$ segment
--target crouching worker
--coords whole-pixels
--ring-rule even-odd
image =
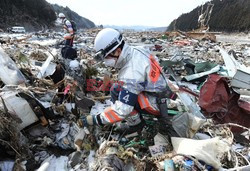
[[[97,125],[102,126],[107,124],[111,124],[125,120],[127,125],[127,133],[138,132],[144,127],[145,123],[140,113],[151,114],[158,118],[160,126],[160,133],[171,136],[177,136],[177,135],[172,126],[171,118],[167,112],[167,107],[166,98],[173,98],[177,95],[172,91],[178,91],[178,87],[174,85],[168,80],[164,76],[156,57],[152,55],[149,51],[141,47],[134,47],[127,44],[125,42],[122,35],[116,30],[109,28],[105,28],[98,33],[95,39],[94,46],[96,52],[95,56],[97,60],[103,60],[106,66],[116,68],[118,71],[118,82],[123,84],[122,85],[114,84],[111,90],[111,100],[113,103],[110,107],[106,108],[103,112],[95,116],[89,115],[78,120],[78,124],[82,127],[92,125]]]

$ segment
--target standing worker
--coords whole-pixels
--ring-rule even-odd
[[[72,48],[73,44],[73,41],[75,33],[74,29],[74,25],[70,21],[66,19],[65,15],[63,13],[59,13],[59,18],[63,24],[63,27],[66,33],[64,36],[65,42],[66,40],[65,45],[71,46]]]
[[[118,69],[118,82],[123,84],[113,84],[111,91],[111,100],[113,103],[110,107],[106,108],[103,112],[95,116],[89,115],[82,117],[78,120],[78,125],[82,127],[92,125],[97,125],[102,126],[108,124],[112,124],[120,121],[125,120],[127,125],[127,133],[139,132],[144,127],[145,123],[140,113],[151,114],[158,118],[159,124],[159,132],[170,137],[173,136],[178,136],[172,127],[171,116],[168,115],[166,98],[170,98],[174,99],[175,95],[174,91],[179,91],[178,87],[165,77],[156,57],[151,54],[148,50],[142,47],[136,47],[126,44],[121,33],[114,29],[109,28],[105,28],[98,33],[95,39],[94,48],[96,52],[95,56],[97,60],[102,60],[106,66],[112,67]]]

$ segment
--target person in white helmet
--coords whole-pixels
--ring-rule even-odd
[[[111,100],[113,103],[110,107],[106,108],[103,112],[95,116],[91,115],[82,117],[78,120],[78,124],[82,127],[92,125],[96,125],[103,126],[101,125],[111,124],[125,120],[127,125],[127,133],[131,133],[142,129],[144,125],[144,121],[140,114],[145,113],[155,115],[163,126],[160,132],[173,136],[178,136],[171,124],[170,117],[167,113],[167,109],[166,98],[170,98],[176,95],[170,90],[169,86],[176,91],[178,91],[178,86],[173,85],[170,81],[165,78],[156,57],[152,55],[149,51],[141,47],[134,47],[127,44],[125,42],[122,35],[116,29],[106,28],[99,32],[95,38],[94,44],[94,48],[96,52],[95,59],[104,61],[106,66],[113,67],[119,70],[118,75],[118,81],[123,85],[114,84],[111,90]]]
[[[68,21],[63,13],[59,13],[59,15],[58,16],[61,21],[63,25],[63,27],[66,33],[64,36],[65,41],[65,45],[71,46],[72,48],[73,44],[74,36],[75,34],[73,29],[72,24],[69,20]]]

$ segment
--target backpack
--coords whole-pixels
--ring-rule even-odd
[[[69,59],[73,60],[77,58],[77,51],[73,48],[69,46],[66,46],[61,49],[61,54],[63,58]]]
[[[69,20],[72,26],[72,28],[75,34],[77,31],[77,27],[75,21],[71,20]],[[66,21],[68,20],[65,20],[64,23],[66,26]]]
[[[70,21],[73,29],[74,33],[77,32],[77,27],[75,21],[72,20]]]

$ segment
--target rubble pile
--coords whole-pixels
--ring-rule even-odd
[[[23,170],[54,171],[68,170],[72,171],[89,170],[103,171],[108,170],[136,170],[140,171],[147,170],[210,170],[250,170],[250,92],[250,54],[249,46],[246,42],[236,43],[215,40],[218,35],[175,32],[162,33],[156,32],[135,32],[127,30],[123,32],[126,42],[132,45],[138,45],[150,49],[158,58],[163,70],[168,78],[180,87],[177,100],[168,100],[169,114],[173,115],[173,127],[180,136],[169,139],[158,132],[158,120],[152,116],[146,114],[142,114],[146,124],[141,133],[126,134],[117,130],[121,123],[99,127],[79,128],[76,121],[80,116],[88,114],[94,115],[98,114],[111,104],[109,91],[103,90],[102,86],[109,86],[111,79],[116,81],[116,74],[114,69],[104,67],[103,63],[97,63],[93,58],[94,54],[93,47],[94,38],[99,30],[94,28],[77,33],[74,47],[77,51],[77,57],[73,59],[63,58],[61,52],[63,45],[61,32],[54,32],[30,34],[11,34],[1,33],[0,38],[0,75],[1,81],[0,98],[0,149],[1,153],[0,170]]]

